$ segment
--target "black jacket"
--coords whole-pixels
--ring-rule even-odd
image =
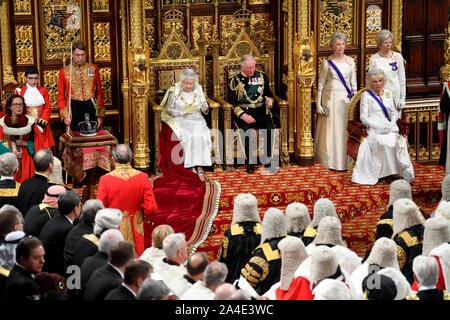
[[[69,231],[72,229],[73,225],[64,215],[60,214],[55,216],[52,220],[48,221],[42,230],[39,237],[43,243],[45,251],[45,261],[43,271],[57,273],[64,277],[64,261],[63,256],[65,239]]]
[[[93,228],[92,224],[88,224],[83,221],[73,227],[69,232],[66,237],[64,248],[64,255],[65,269],[68,266],[73,264],[73,257],[76,249],[78,245],[81,241],[84,234],[90,234],[93,232]]]
[[[112,290],[106,295],[105,300],[136,300],[136,298],[130,290],[126,288],[122,283],[120,286]]]
[[[113,289],[119,286],[123,281],[122,275],[115,269],[113,267],[111,264],[107,263],[107,264],[94,272],[88,280],[84,297],[85,300],[104,300],[107,294]]]
[[[73,255],[73,259],[72,263],[75,265],[81,266],[85,260],[87,258],[94,255],[98,250],[99,237],[92,233],[86,235],[84,234],[77,244],[76,248]]]
[[[48,182],[48,178],[44,175],[39,173],[35,173],[35,175],[23,181],[20,187],[18,197],[20,200],[19,204],[19,209],[21,213],[25,216],[28,211],[33,205],[40,204],[44,198],[45,193],[49,186]]]
[[[20,183],[17,182],[11,179],[7,179],[3,180],[0,180],[0,209],[3,205],[7,204],[15,206],[17,208],[19,207],[18,198],[18,194],[20,186]]]
[[[30,208],[26,214],[25,219],[24,230],[27,234],[32,236],[39,237],[41,231],[45,224],[57,215],[59,215],[58,209],[44,204],[37,204],[39,205],[34,205]]]
[[[40,300],[40,293],[36,283],[30,272],[20,266],[16,264],[11,271],[7,280],[6,279],[5,287],[3,295],[5,301],[19,301]]]

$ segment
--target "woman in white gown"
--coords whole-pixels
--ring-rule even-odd
[[[346,36],[340,33],[335,33],[331,39],[330,44],[333,49],[333,54],[321,63],[318,83],[317,102],[317,110],[318,116],[315,134],[315,140],[314,151],[316,161],[329,169],[340,170],[348,170],[350,159],[347,155],[347,135],[346,131],[347,123],[347,114],[348,104],[353,93],[357,91],[355,64],[354,59],[345,55]]]
[[[371,70],[368,74],[368,82],[370,90],[363,93],[360,102],[360,120],[367,128],[368,136],[364,139],[359,148],[355,166],[352,175],[352,182],[362,184],[375,185],[380,178],[398,174],[411,183],[414,178],[414,170],[408,152],[406,141],[399,133],[397,122],[400,116],[400,112],[395,109],[393,101],[392,93],[384,87],[386,76],[382,70]]]
[[[400,111],[405,107],[406,87],[406,82],[404,64],[404,59],[400,53],[391,51],[394,38],[393,34],[389,30],[383,29],[378,32],[376,36],[376,41],[379,51],[375,54],[371,56],[369,63],[369,70],[375,70],[375,69],[384,71],[386,78],[385,88],[392,92],[395,107]]]
[[[168,89],[161,104],[163,108],[162,116],[162,120],[169,125],[180,142],[183,149],[183,164],[185,168],[190,168],[195,172],[202,175],[204,172],[203,166],[212,166],[211,156],[212,144],[210,131],[201,113],[208,114],[209,107],[202,89],[198,81],[198,77],[194,70],[190,69],[184,69],[180,75],[180,81]]]

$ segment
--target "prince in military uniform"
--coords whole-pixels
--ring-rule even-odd
[[[102,125],[105,112],[103,101],[103,96],[102,89],[98,67],[94,64],[86,63],[86,46],[81,42],[77,42],[72,45],[72,63],[60,69],[58,84],[58,107],[61,119],[66,125],[70,125],[72,131],[80,131],[78,123],[85,121],[85,114],[89,114],[89,118],[91,121],[97,118],[98,128]],[[72,111],[70,115],[69,108],[69,104]]]
[[[270,169],[274,174],[276,171],[276,166],[273,162],[272,155],[274,138],[273,129],[275,128],[272,118],[271,110],[273,103],[273,98],[267,77],[263,72],[255,70],[255,61],[252,55],[244,55],[241,60],[241,72],[232,77],[228,83],[228,92],[227,96],[228,102],[234,106],[233,118],[235,125],[245,133],[240,138],[241,146],[244,144],[246,169],[246,173],[252,173],[257,160],[250,150],[250,145],[255,145],[255,143],[250,144],[250,136],[247,131],[250,129],[267,129],[267,134],[265,137],[264,149],[265,155],[269,160],[262,161],[266,167]]]

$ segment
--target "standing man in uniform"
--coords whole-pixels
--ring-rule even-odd
[[[65,125],[70,126],[72,131],[80,131],[78,124],[86,120],[84,115],[89,114],[89,120],[94,121],[97,117],[98,129],[102,125],[105,112],[103,101],[103,96],[100,78],[99,69],[97,65],[86,62],[86,48],[83,42],[75,42],[72,46],[72,62],[64,67],[60,69],[58,84],[58,107],[61,119]],[[70,106],[71,112],[68,111]]]
[[[270,169],[271,173],[277,173],[277,164],[272,157],[274,140],[274,125],[271,112],[273,104],[273,96],[270,90],[268,79],[265,73],[255,70],[255,60],[253,56],[249,55],[244,55],[241,60],[241,72],[232,77],[228,83],[228,102],[234,106],[233,118],[235,125],[241,130],[241,139],[240,143],[244,145],[245,154],[246,172],[250,173],[254,172],[254,166],[257,162],[256,158],[253,154],[253,150],[250,150],[250,146],[256,146],[256,142],[248,130],[253,129],[266,129],[268,134],[263,134],[264,138],[264,147],[265,161],[262,161],[265,167]]]

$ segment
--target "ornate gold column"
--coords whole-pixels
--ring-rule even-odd
[[[441,82],[449,81],[450,79],[450,22],[448,22],[448,25],[445,31],[446,35],[446,39],[444,41],[444,65],[440,68],[440,72]]]
[[[128,52],[128,33],[127,26],[128,22],[127,15],[128,17],[128,12],[126,0],[120,0],[120,8],[119,15],[121,22],[121,34],[122,46],[121,50],[122,58],[122,66],[123,82],[121,87],[123,96],[123,121],[124,143],[131,146],[133,142],[132,136],[132,132],[130,132],[131,122],[131,118],[130,93],[130,89],[128,75],[127,50]]]
[[[11,50],[10,33],[11,35],[10,26],[10,20],[9,1],[5,0],[0,0],[0,28],[1,36],[2,58],[2,90],[6,87],[10,86],[12,91],[16,87],[18,83],[15,78],[12,66]],[[9,91],[11,89],[6,89]]]
[[[394,50],[400,52],[402,51],[402,19],[403,7],[402,0],[392,0],[391,15],[391,31],[394,36],[394,40],[393,47]]]
[[[296,88],[296,110],[295,117],[297,125],[295,148],[295,160],[301,165],[314,165],[314,155],[312,133],[312,119],[311,112],[312,90],[315,79],[315,53],[314,36],[310,26],[310,0],[299,0],[297,4],[298,21],[297,28],[298,53],[298,62],[296,66],[297,71]]]
[[[296,37],[294,33],[294,19],[295,15],[294,6],[294,0],[288,0],[288,62],[287,93],[287,97],[289,104],[289,110],[288,125],[289,131],[288,136],[289,152],[293,151],[295,154],[295,137],[296,127],[295,114],[296,98],[295,85],[296,81],[295,76],[295,68],[294,57],[293,53],[294,51],[293,47],[296,42]]]
[[[149,61],[149,49],[148,45],[144,39],[144,0],[130,0],[130,42],[128,54],[129,79],[130,85],[131,103],[132,135],[132,147],[134,155],[134,167],[144,169],[149,167],[150,157],[148,130],[148,108],[149,78],[147,61]]]

